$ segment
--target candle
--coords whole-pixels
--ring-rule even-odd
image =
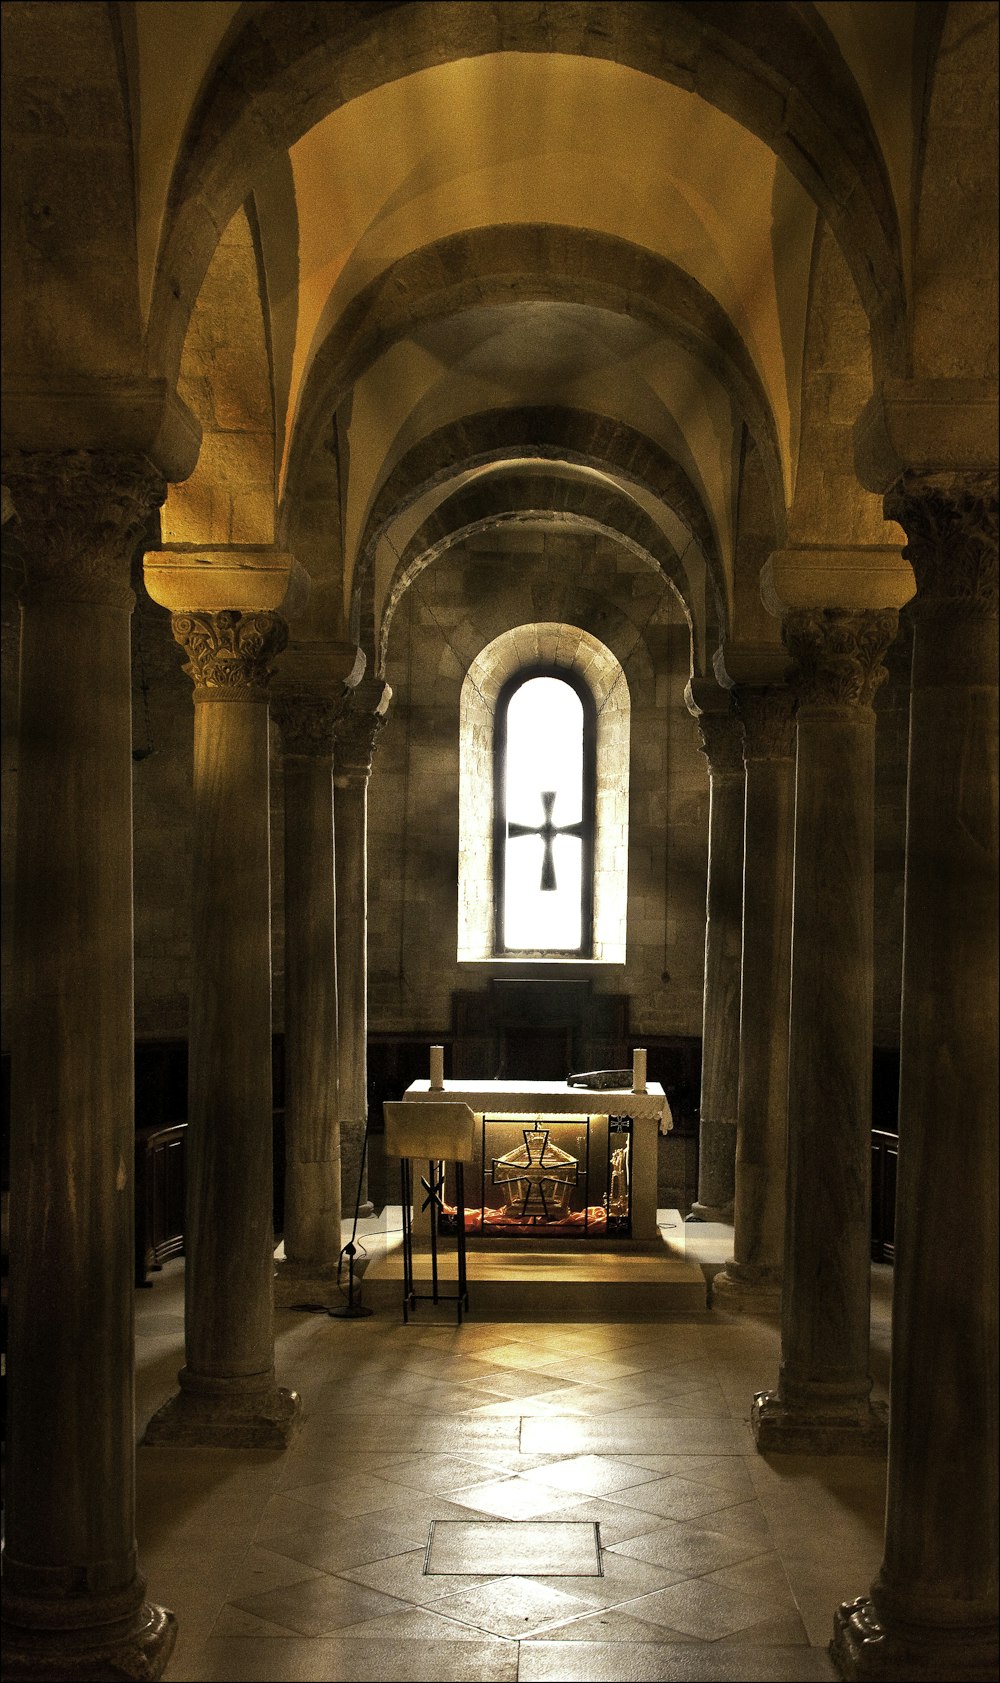
[[[429,1085],[431,1089],[439,1090],[444,1088],[444,1048],[440,1045],[431,1045],[430,1050],[430,1076]]]
[[[642,1093],[646,1092],[646,1075],[647,1053],[646,1048],[634,1048],[633,1055],[633,1092]]]

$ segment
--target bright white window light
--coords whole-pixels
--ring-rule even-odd
[[[510,699],[506,722],[505,811],[506,822],[503,924],[504,946],[515,951],[578,951],[582,941],[582,919],[584,715],[581,699],[568,683],[553,677],[536,677],[525,682]]]

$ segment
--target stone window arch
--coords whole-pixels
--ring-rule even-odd
[[[538,623],[514,628],[492,640],[471,663],[462,688],[460,715],[458,957],[460,961],[552,959],[625,963],[626,940],[630,697],[623,669],[614,653],[589,632],[567,624]],[[588,880],[583,903],[583,940],[578,950],[520,947],[507,950],[495,910],[503,871],[500,834],[502,816],[497,769],[509,700],[531,678],[546,674],[563,678],[580,698],[589,720],[590,784],[591,837],[587,850]]]

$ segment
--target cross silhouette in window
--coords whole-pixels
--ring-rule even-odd
[[[540,887],[541,891],[555,891],[557,886],[554,864],[553,841],[556,836],[562,834],[583,837],[583,820],[565,826],[555,826],[551,820],[557,792],[546,791],[541,794],[544,817],[543,823],[539,826],[527,826],[508,821],[507,832],[509,838],[527,835],[538,835],[543,839],[544,847]]]

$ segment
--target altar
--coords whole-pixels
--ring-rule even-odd
[[[579,1087],[552,1081],[443,1081],[439,1079],[414,1081],[404,1094],[404,1103],[464,1103],[475,1116],[474,1155],[464,1172],[464,1228],[467,1239],[582,1241],[652,1241],[657,1239],[657,1136],[671,1127],[670,1110],[661,1084],[642,1081],[640,1090]],[[454,1170],[446,1167],[438,1221],[442,1233],[456,1226],[458,1206]]]

